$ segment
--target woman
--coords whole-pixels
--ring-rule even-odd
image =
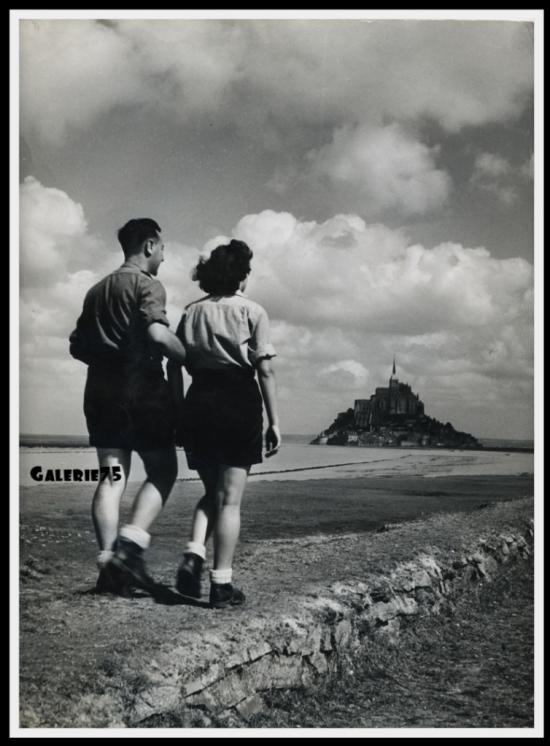
[[[186,546],[176,579],[176,588],[183,595],[199,598],[201,594],[200,580],[207,538],[213,533],[213,568],[210,572],[210,605],[215,608],[244,604],[245,596],[232,582],[232,562],[240,531],[240,505],[251,465],[262,462],[262,400],[269,420],[266,434],[266,457],[276,453],[281,442],[277,411],[275,378],[270,361],[276,354],[269,340],[269,322],[265,309],[243,296],[253,254],[244,242],[233,240],[227,245],[222,245],[213,250],[209,258],[200,260],[194,271],[193,278],[207,295],[186,307],[176,333],[185,347],[187,356],[186,367],[193,379],[184,403],[181,368],[170,364],[169,375],[178,403],[180,430],[178,441],[184,445],[189,468],[197,470],[206,492],[195,508],[190,541]]]

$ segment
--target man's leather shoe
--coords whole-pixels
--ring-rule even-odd
[[[120,571],[110,562],[100,570],[96,583],[96,593],[101,594],[111,594],[121,596],[129,599],[132,595],[132,589],[128,577]]]
[[[155,581],[147,573],[143,556],[144,550],[134,542],[125,538],[119,537],[117,541],[116,551],[110,563],[123,575],[128,579],[129,583],[145,590],[150,590],[156,586]]]

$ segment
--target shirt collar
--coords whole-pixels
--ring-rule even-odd
[[[119,269],[119,271],[123,270],[124,271],[138,273],[142,273],[151,278],[154,277],[150,273],[140,267],[130,260],[128,260],[123,263]]]

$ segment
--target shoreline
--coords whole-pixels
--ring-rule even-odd
[[[439,452],[451,452],[455,451],[468,452],[502,451],[517,452],[534,453],[534,446],[481,446],[477,448],[471,447],[431,446],[396,446],[386,445],[382,446],[360,445],[340,445],[316,444],[311,442],[295,443],[291,441],[287,443],[283,441],[283,446],[315,446],[331,448],[361,449],[372,450],[389,449],[399,451],[419,451],[436,450]],[[35,444],[19,442],[19,450],[28,450],[39,449],[59,453],[70,451],[95,450],[93,446],[78,443],[69,445],[61,444]],[[176,447],[176,452],[182,452],[185,450],[181,447]]]
[[[422,476],[429,478],[436,476],[503,475],[534,474],[534,456],[531,451],[512,449],[440,449],[337,447],[330,451],[308,446],[298,451],[290,447],[285,451],[283,445],[280,454],[253,466],[249,478],[251,482],[290,480],[354,479],[358,477],[397,476]],[[19,486],[34,488],[53,483],[72,483],[77,490],[79,484],[91,486],[98,480],[96,455],[93,449],[55,451],[34,448],[19,451]],[[198,474],[188,468],[184,451],[180,449],[178,453],[178,471],[177,484],[199,482]],[[143,481],[145,474],[141,461],[137,455],[133,459],[128,482],[133,484]],[[40,466],[41,480],[33,479],[30,472]],[[75,469],[82,472],[77,481],[70,482]]]
[[[478,447],[438,446],[432,445],[428,446],[412,445],[414,446],[402,445],[382,445],[384,446],[355,444],[351,445],[309,443],[308,445],[332,448],[338,447],[352,449],[362,449],[371,450],[384,449],[400,451],[417,451],[421,452],[430,450],[435,450],[439,452],[452,452],[456,451],[465,452],[474,452],[499,451],[534,453],[534,447],[509,446],[482,446]]]

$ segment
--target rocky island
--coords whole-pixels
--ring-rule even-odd
[[[481,448],[482,446],[476,438],[468,433],[457,431],[450,422],[443,423],[425,414],[424,404],[407,383],[400,382],[396,377],[395,359],[388,387],[378,387],[369,399],[355,399],[354,407],[338,414],[333,423],[312,440],[312,444],[325,445],[347,445],[389,447],[435,447],[458,448]]]

